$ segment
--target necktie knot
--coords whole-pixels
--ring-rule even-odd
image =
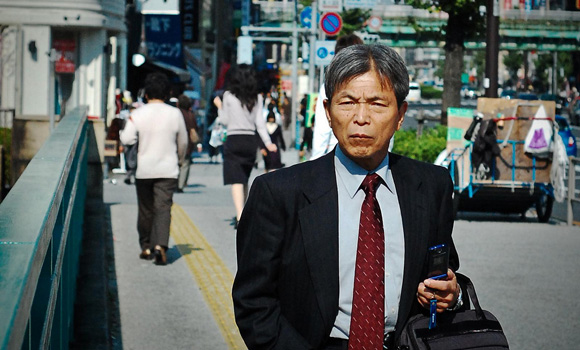
[[[371,173],[373,174],[367,174],[361,185],[361,187],[365,193],[366,194],[375,194],[378,187],[381,181],[381,177],[377,174],[375,173]]]

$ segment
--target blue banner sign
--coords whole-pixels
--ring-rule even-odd
[[[147,51],[148,58],[149,57],[177,67],[183,68],[182,36],[181,27],[181,15],[151,14],[147,14],[145,17],[145,31]]]

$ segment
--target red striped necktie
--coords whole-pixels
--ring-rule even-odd
[[[354,288],[350,332],[348,350],[378,350],[383,348],[384,326],[384,234],[381,211],[376,196],[376,191],[381,181],[380,176],[375,173],[366,176],[361,186],[366,195],[361,210],[355,272]]]

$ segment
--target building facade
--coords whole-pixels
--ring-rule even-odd
[[[88,105],[88,116],[110,122],[115,114],[115,89],[124,90],[126,85],[126,47],[125,0],[62,0],[58,1],[38,0],[0,0],[0,107],[14,109],[16,118],[57,120],[72,108],[81,105]]]

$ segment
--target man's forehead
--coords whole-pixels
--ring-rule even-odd
[[[377,70],[372,70],[365,73],[360,74],[349,77],[338,83],[336,87],[335,92],[343,90],[352,82],[363,77],[367,78],[374,77],[378,81],[381,86],[383,90],[387,91],[392,90],[392,85],[388,77],[383,75],[378,74]]]
[[[343,83],[338,86],[333,95],[335,97],[344,97],[348,96],[355,97],[359,97],[363,96],[368,98],[369,97],[385,97],[393,95],[394,91],[391,85],[387,82],[379,80],[380,85],[380,89],[374,89],[371,91],[366,91],[360,88],[360,86],[350,86],[349,84],[357,78],[362,76],[358,76]]]

